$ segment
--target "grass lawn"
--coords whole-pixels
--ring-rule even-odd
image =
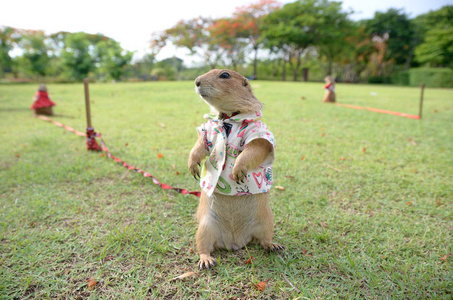
[[[33,116],[29,107],[38,85],[0,85],[0,130],[3,141],[0,145],[0,299],[60,298],[159,299],[325,299],[334,298],[451,299],[453,292],[453,89],[426,89],[423,119],[417,120],[336,106],[320,102],[323,96],[322,83],[291,83],[255,81],[252,85],[257,96],[265,105],[263,120],[277,138],[276,160],[274,166],[274,186],[283,186],[285,190],[272,189],[270,196],[275,218],[275,241],[287,247],[281,254],[267,253],[255,244],[236,252],[215,251],[218,266],[212,270],[198,271],[195,244],[197,197],[160,189],[150,179],[122,167],[101,153],[86,152],[85,139]],[[202,123],[208,106],[195,94],[193,82],[154,82],[146,83],[90,84],[93,125],[102,135],[112,154],[156,176],[162,183],[198,191],[198,185],[186,168],[188,154],[196,139],[195,127]],[[414,114],[418,113],[419,88],[337,84],[337,98],[339,102]],[[48,84],[50,97],[57,103],[55,119],[82,132],[86,128],[82,84]],[[195,273],[184,280],[170,280],[187,272]],[[261,282],[267,283],[263,292],[256,287]],[[253,255],[252,264],[243,264]]]

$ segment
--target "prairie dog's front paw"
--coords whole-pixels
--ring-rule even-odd
[[[190,158],[188,162],[188,167],[190,172],[194,177],[196,180],[200,179],[200,172],[198,167],[201,166],[200,161],[195,159]]]
[[[233,177],[236,182],[242,181],[242,183],[244,179],[246,179],[247,174],[247,170],[245,166],[241,164],[236,164],[233,168],[232,173]]]

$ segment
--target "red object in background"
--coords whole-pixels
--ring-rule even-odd
[[[49,97],[47,92],[43,91],[37,91],[34,98],[35,99],[33,103],[30,108],[33,109],[35,109],[47,107],[51,107],[57,105],[52,101],[51,101]]]
[[[94,133],[94,128],[90,127],[88,127],[86,131],[87,141],[86,140],[87,148],[88,150],[99,151],[101,151],[102,150],[100,146],[98,144],[95,138],[99,135],[95,132]]]

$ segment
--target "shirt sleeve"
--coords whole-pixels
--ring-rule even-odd
[[[245,135],[244,140],[245,140],[244,147],[246,147],[248,143],[256,139],[264,139],[268,141],[272,146],[272,150],[261,165],[262,167],[266,167],[271,165],[275,158],[274,150],[276,145],[275,139],[273,135],[267,128],[267,126],[259,121],[249,123],[248,129]]]

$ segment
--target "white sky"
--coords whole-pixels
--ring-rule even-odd
[[[112,0],[81,0],[75,1],[53,0],[0,0],[0,26],[4,25],[24,29],[44,30],[48,34],[60,31],[76,32],[81,31],[94,34],[101,33],[119,42],[123,48],[132,51],[137,51],[136,58],[148,52],[149,43],[152,33],[164,30],[172,27],[180,20],[186,20],[201,16],[209,16],[215,18],[231,16],[236,7],[258,2],[255,0],[228,0],[224,1],[208,0],[161,0],[157,1],[133,0],[124,1]],[[344,10],[351,8],[356,12],[350,17],[355,20],[372,18],[375,11],[386,11],[389,7],[402,8],[411,17],[437,9],[448,4],[453,5],[453,0],[342,0]],[[173,49],[166,49],[157,58],[161,59],[175,55],[182,57],[185,52]],[[283,4],[293,2],[296,0],[280,0]],[[192,59],[185,57],[186,62],[190,63]]]

